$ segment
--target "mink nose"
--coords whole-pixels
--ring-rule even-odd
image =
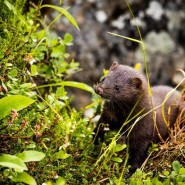
[[[103,88],[102,87],[98,85],[97,87],[96,85],[95,91],[97,94],[102,95],[103,93]]]

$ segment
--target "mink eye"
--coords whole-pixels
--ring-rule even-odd
[[[117,92],[120,88],[120,86],[116,85],[115,84],[115,88],[114,86],[115,90],[117,90]]]

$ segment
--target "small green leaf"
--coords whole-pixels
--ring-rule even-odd
[[[64,178],[60,177],[59,176],[55,184],[56,185],[66,185],[66,180]]]
[[[72,34],[71,36],[69,33],[66,33],[64,37],[64,43],[67,45],[71,45],[71,44],[73,40]]]
[[[181,166],[179,162],[178,161],[174,161],[172,164],[174,171],[178,174],[180,170]]]
[[[20,87],[20,88],[24,89],[28,89],[32,88],[36,86],[36,84],[28,83],[23,83],[25,84],[21,84]]]
[[[185,168],[180,168],[179,174],[184,175],[185,175]]]
[[[17,169],[22,171],[27,170],[28,170],[25,164],[21,159],[16,156],[7,154],[4,154],[0,156],[0,165],[5,167]]]
[[[167,179],[161,184],[164,185],[169,185],[170,183],[169,179]],[[155,183],[151,184],[153,185]]]
[[[36,148],[36,144],[35,143],[31,143],[27,145],[26,148],[27,149],[31,149]]]
[[[61,150],[60,151],[53,154],[52,157],[52,158],[54,161],[60,159],[65,159],[71,156],[71,155],[66,153],[65,151]]]
[[[64,46],[63,45],[59,45],[52,48],[52,50],[51,57],[55,58],[59,58],[63,56],[62,55],[61,52],[62,54],[64,50]]]
[[[112,159],[111,160],[115,162],[120,163],[123,161],[120,157],[112,157]]]
[[[63,87],[59,87],[58,89],[57,87],[56,96],[56,97],[61,98],[65,98],[66,100],[66,97],[67,93]]]
[[[25,183],[29,185],[37,185],[37,184],[34,178],[27,173],[25,172],[21,172],[23,173],[18,173],[17,176],[12,177],[11,180],[15,182],[21,182]]]
[[[45,154],[41,152],[29,150],[30,151],[25,151],[16,155],[18,157],[23,161],[25,162],[38,161],[42,160],[45,156]]]
[[[6,85],[2,82],[2,86],[7,93],[8,89]]]
[[[9,74],[12,78],[16,77],[18,73],[19,72],[15,69],[12,69]]]
[[[5,0],[4,3],[5,5],[6,3],[6,6],[10,9],[8,10],[12,10],[15,15],[17,15],[17,12],[14,6],[10,3],[8,2],[10,1]]]
[[[35,65],[31,65],[31,75],[34,76],[38,75],[37,66]]]
[[[33,103],[36,102],[32,99],[21,95],[11,95],[13,96],[8,96],[1,99],[0,100],[0,119],[1,119],[10,114],[12,110],[16,110],[18,111],[23,109],[27,107]]]
[[[171,172],[171,177],[173,177],[173,178],[177,176],[177,173],[174,171]]]
[[[169,174],[169,171],[165,171],[167,170],[163,171],[164,176],[169,176],[170,172]]]
[[[127,146],[126,144],[120,145],[122,144],[116,144],[116,146],[114,148],[114,152],[119,152],[125,149]]]

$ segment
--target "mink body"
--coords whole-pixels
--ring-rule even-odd
[[[151,111],[153,107],[159,106],[164,100],[167,93],[173,90],[171,87],[165,86],[157,86],[151,88],[152,92],[152,102],[148,92],[148,86],[147,81],[144,75],[132,68],[124,65],[120,65],[116,62],[114,62],[111,67],[108,74],[95,88],[96,93],[106,100],[104,106],[103,111],[95,131],[97,134],[95,141],[97,143],[99,137],[102,141],[106,131],[104,129],[103,124],[108,124],[110,130],[119,130],[126,121],[128,116],[130,115],[129,119],[136,117],[123,127],[121,132],[125,132],[127,136],[128,134],[127,140],[129,148],[129,161],[128,161],[131,166],[130,171],[132,173],[138,168],[142,165],[147,156],[147,151],[151,143],[155,143],[160,141],[160,138],[166,139],[168,136],[168,129],[162,115],[162,106],[158,108],[153,111]],[[174,91],[171,96],[167,100],[164,106],[164,110],[166,119],[171,126],[173,126],[175,122],[179,112],[178,104],[179,102],[180,94],[178,91]],[[146,113],[148,113],[142,119],[135,121],[138,117]],[[170,114],[167,113],[170,107]],[[137,115],[141,110],[141,114]]]

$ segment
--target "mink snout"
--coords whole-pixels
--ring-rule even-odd
[[[95,92],[100,95],[104,94],[102,93],[104,92],[102,87],[100,86],[102,85],[97,85],[95,88]]]

